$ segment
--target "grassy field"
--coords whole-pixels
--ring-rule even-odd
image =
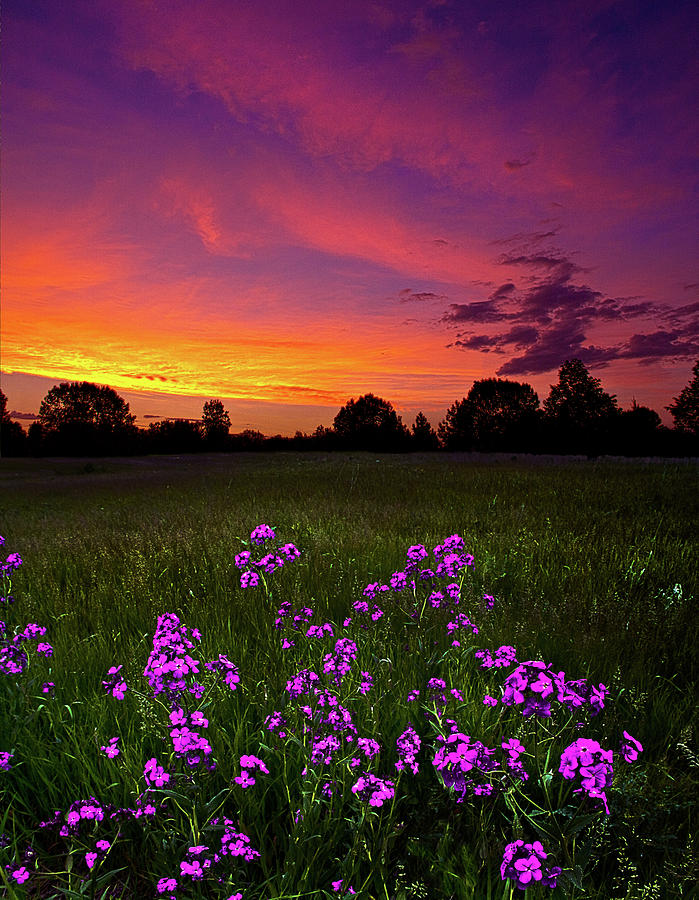
[[[697,529],[699,510],[697,467],[690,463],[485,459],[447,455],[239,454],[106,460],[4,460],[0,467],[0,532],[24,563],[13,576],[14,605],[4,611],[10,630],[30,622],[45,626],[54,655],[47,659],[32,653],[24,673],[0,676],[0,751],[12,751],[11,769],[0,774],[3,877],[10,896],[154,896],[159,878],[178,878],[177,897],[243,897],[247,900],[340,896],[349,884],[366,899],[505,897],[521,893],[499,875],[503,849],[510,840],[542,841],[563,873],[554,889],[533,882],[526,896],[622,898],[688,897],[699,876],[696,841]],[[312,624],[333,623],[334,638],[349,637],[357,643],[356,670],[370,672],[374,687],[365,695],[349,675],[336,690],[361,735],[377,739],[382,752],[360,769],[339,758],[309,766],[310,736],[290,724],[285,741],[267,730],[265,718],[278,709],[296,715],[285,684],[304,667],[319,673],[336,640],[299,637],[286,651],[273,621],[282,602],[313,609]],[[239,690],[232,692],[212,683],[204,698],[216,771],[184,770],[168,741],[167,709],[149,693],[143,674],[158,617],[167,611],[202,633],[201,660],[225,654],[240,670]],[[352,606],[369,582],[386,582],[405,565],[408,546],[422,543],[429,550],[456,532],[476,563],[463,572],[460,608],[480,629],[452,648],[443,608],[411,615],[402,595],[385,601],[382,620],[363,629]],[[572,678],[610,689],[602,715],[524,719],[518,707],[491,709],[482,704],[486,689],[497,697],[507,672],[480,669],[474,649],[513,645],[519,662],[540,659]],[[503,737],[519,737],[530,782],[459,802],[432,764],[440,734],[449,735],[448,719],[491,748]],[[166,801],[152,822],[126,817],[66,836],[37,824],[80,799],[132,808],[144,790],[143,765],[153,756],[170,763],[171,783],[147,795]],[[616,753],[607,817],[591,799],[561,793],[560,752],[571,741],[589,734]],[[226,815],[261,854],[225,870],[224,884],[179,875],[189,846],[213,846],[216,819]],[[303,554],[255,588],[242,589],[233,558],[259,523],[273,525],[282,543],[293,542]],[[379,809],[362,802],[350,788],[365,769],[395,782],[395,795]],[[419,775],[396,772],[396,740],[410,722],[422,740]],[[262,757],[271,771],[247,790],[234,781],[243,753]],[[438,676],[460,693],[443,712],[428,701],[427,680]],[[644,750],[634,765],[617,764],[619,740],[624,729],[640,741]],[[121,702],[103,690],[108,668],[122,663],[129,689]],[[83,858],[101,837],[112,846],[88,869]],[[99,748],[118,735],[122,752],[111,760]],[[11,873],[23,865],[30,877],[20,885]],[[496,598],[491,611],[481,601],[484,593]],[[41,693],[45,682],[54,683],[55,696]],[[420,689],[421,699],[408,703],[408,691]]]

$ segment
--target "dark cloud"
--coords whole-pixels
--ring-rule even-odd
[[[506,245],[512,245],[516,244],[526,246],[534,245],[546,239],[553,237],[558,233],[558,229],[554,229],[546,232],[523,232],[512,235],[505,238],[496,239],[491,241],[491,245],[499,246]]]
[[[531,160],[523,160],[515,159],[505,161],[504,166],[509,171],[516,171],[530,164]]]
[[[586,306],[594,307],[603,296],[600,292],[591,290],[588,286],[568,284],[568,277],[556,277],[535,287],[525,295],[519,317],[525,320],[535,320],[544,323],[551,320],[551,314],[557,311],[579,311]]]
[[[576,322],[574,318],[565,317],[537,335],[536,339],[527,347],[522,355],[512,358],[497,371],[496,375],[534,375],[557,369],[565,359],[576,357],[581,359],[586,364],[599,361],[599,354],[597,348],[584,347],[585,333],[581,323]]]
[[[502,265],[510,265],[525,266],[536,269],[558,270],[558,278],[568,278],[580,270],[578,266],[569,259],[558,256],[541,254],[531,255],[522,254],[517,256],[508,254],[504,254],[496,261]]]
[[[655,315],[658,311],[657,305],[647,301],[632,304],[621,298],[607,298],[589,309],[590,315],[595,316],[600,319],[613,320],[626,320],[637,317]]]
[[[523,325],[512,328],[509,332],[502,336],[501,340],[503,344],[510,344],[514,345],[515,349],[521,349],[533,345],[537,340],[539,336],[539,330],[530,326]]]
[[[669,311],[666,315],[666,318],[679,321],[686,316],[690,316],[699,315],[699,301],[694,303],[684,305]]]
[[[659,330],[650,334],[634,334],[619,354],[619,358],[630,358],[637,359],[642,364],[649,364],[664,358],[672,358],[693,357],[699,355],[699,343],[696,330],[693,334],[695,338],[685,339],[683,334],[678,331],[671,332]]]
[[[37,418],[37,414],[23,412],[12,410],[9,414],[9,418],[17,420],[33,420]]]
[[[436,245],[441,246],[449,246],[449,242],[443,239],[434,239],[433,243]]]
[[[498,340],[497,337],[492,337],[484,335],[475,335],[471,337],[458,339],[448,346],[457,346],[465,349],[478,350],[484,352],[490,352],[497,349]]]
[[[399,302],[404,303],[415,301],[421,302],[439,300],[441,301],[445,299],[445,295],[440,295],[433,292],[415,292],[410,289],[405,289],[399,292]]]
[[[497,301],[508,298],[516,289],[514,283],[508,282],[502,285],[489,295],[489,300]]]
[[[449,346],[486,353],[517,353],[499,368],[496,375],[534,375],[557,369],[565,359],[578,357],[587,365],[602,367],[617,359],[634,359],[643,365],[662,359],[690,358],[699,355],[699,303],[688,304],[674,309],[636,297],[608,297],[574,277],[583,271],[577,264],[557,251],[528,254],[505,254],[497,260],[504,266],[513,265],[528,269],[532,274],[524,276],[519,291],[513,281],[506,282],[492,292],[488,300],[449,305],[440,322],[452,327],[475,326],[493,323],[509,323],[508,329],[498,333],[480,334],[472,329],[460,330],[455,341]],[[589,343],[588,332],[595,323],[622,322],[644,317],[662,321],[665,326],[649,334],[637,333],[624,342],[604,348]]]
[[[512,318],[512,314],[499,309],[497,300],[489,300],[487,301],[479,301],[463,304],[450,304],[446,313],[442,317],[441,321],[448,324],[497,322]]]

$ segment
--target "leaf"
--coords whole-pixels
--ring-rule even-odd
[[[570,824],[567,828],[562,829],[564,834],[568,836],[571,836],[576,834],[593,822],[598,820],[600,817],[600,811],[598,811],[579,817],[572,817]]]
[[[583,890],[583,885],[582,881],[583,875],[582,869],[578,866],[576,866],[572,869],[564,869],[562,872],[562,876],[571,882],[574,886],[580,890]]]

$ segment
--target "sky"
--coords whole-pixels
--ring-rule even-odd
[[[626,409],[634,401],[654,408],[671,424],[665,408],[688,382],[699,351],[699,273],[697,269],[697,6],[689,2],[414,0],[278,0],[268,3],[233,0],[5,0],[2,7],[2,114],[3,119],[0,349],[1,385],[17,418],[35,413],[48,389],[61,381],[86,380],[112,386],[127,400],[141,425],[158,416],[197,417],[206,398],[223,398],[235,432],[249,427],[286,435],[328,424],[347,399],[371,392],[391,401],[408,425],[422,409],[434,426],[478,378],[501,377],[530,383],[544,401],[563,361],[577,356]]]

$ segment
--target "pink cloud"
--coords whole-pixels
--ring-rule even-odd
[[[222,100],[236,119],[296,142],[314,156],[331,156],[341,164],[365,171],[392,161],[408,164],[432,175],[466,182],[473,176],[472,165],[491,158],[496,149],[492,127],[495,110],[488,111],[492,129],[485,129],[477,104],[482,102],[477,71],[453,53],[444,62],[437,59],[438,46],[444,47],[442,36],[421,36],[420,41],[401,47],[388,46],[366,66],[354,56],[361,47],[347,47],[334,36],[335,29],[312,23],[318,7],[300,13],[297,6],[282,16],[276,8],[258,5],[243,8],[211,0],[193,7],[180,1],[168,6],[167,15],[159,15],[141,4],[131,5],[121,24],[122,53],[132,66],[150,69],[186,93],[193,86]],[[435,68],[426,74],[423,63],[431,59]],[[502,166],[492,161],[493,170]]]
[[[520,203],[549,201],[552,195],[591,216],[603,211],[613,218],[673,201],[679,188],[634,148],[632,152],[613,137],[620,99],[613,83],[600,94],[596,72],[580,61],[591,38],[589,15],[581,16],[579,29],[566,27],[551,10],[541,26],[550,32],[550,58],[528,95],[507,94],[499,78],[510,63],[487,31],[431,25],[427,8],[401,25],[409,36],[393,44],[372,23],[373,8],[359,4],[353,15],[364,22],[364,33],[352,44],[350,24],[337,28],[338,11],[330,4],[233,6],[220,0],[204,0],[195,6],[176,0],[161,13],[143,4],[124,4],[120,28],[122,54],[132,67],[150,69],[185,94],[195,89],[220,99],[235,120],[290,143],[316,159],[332,159],[336,165],[361,172],[396,163],[499,203],[516,194]],[[370,50],[371,63],[362,62]]]

